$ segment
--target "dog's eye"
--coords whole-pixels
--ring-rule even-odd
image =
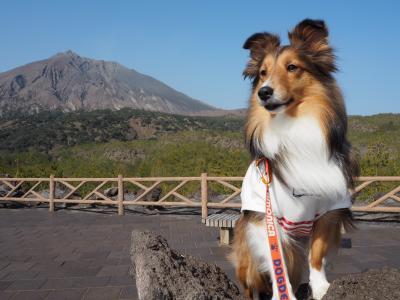
[[[297,66],[293,64],[289,64],[287,67],[287,71],[289,72],[293,72],[299,68]]]
[[[267,71],[265,70],[261,70],[260,72],[260,76],[264,77],[265,76],[267,75]]]

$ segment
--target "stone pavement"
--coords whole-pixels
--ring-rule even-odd
[[[51,214],[45,209],[31,208],[29,209],[0,209],[0,299],[137,299],[134,280],[129,277],[128,272],[130,264],[129,252],[131,231],[135,228],[155,231],[165,236],[171,247],[184,253],[194,255],[209,262],[215,263],[225,270],[230,277],[234,278],[233,268],[226,259],[229,247],[218,247],[218,229],[208,228],[201,224],[199,215],[189,214],[146,215],[135,213],[128,213],[120,218],[113,211],[108,213],[61,210]],[[351,235],[352,249],[341,249],[333,269],[327,274],[331,280],[341,274],[358,272],[371,268],[387,266],[400,268],[400,224],[386,224],[360,223],[358,231]]]

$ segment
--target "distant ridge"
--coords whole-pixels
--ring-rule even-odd
[[[0,115],[3,116],[12,111],[34,113],[45,110],[60,110],[65,111],[108,109],[118,110],[124,107],[178,114],[201,114],[205,115],[224,114],[223,111],[179,92],[154,78],[125,67],[119,63],[85,58],[69,50],[55,55],[47,59],[30,63],[5,72],[0,74]]]

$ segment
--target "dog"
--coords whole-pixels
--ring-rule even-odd
[[[313,299],[322,299],[329,287],[325,272],[326,259],[328,254],[339,247],[342,227],[349,231],[353,226],[351,210],[352,200],[349,192],[354,186],[354,179],[358,174],[358,165],[346,136],[347,128],[347,117],[343,97],[333,75],[337,71],[335,54],[328,40],[328,30],[324,21],[304,19],[288,35],[290,44],[282,47],[278,36],[265,32],[254,34],[247,39],[242,48],[250,50],[250,58],[243,73],[244,77],[251,79],[252,89],[245,128],[246,144],[254,160],[264,158],[268,160],[272,177],[269,190],[273,210],[282,248],[285,265],[289,279],[289,292],[291,299],[295,299],[294,291],[299,287],[307,265],[309,269],[309,282]],[[266,186],[262,182],[256,165],[253,161],[247,171],[242,186],[242,214],[235,228],[231,259],[235,266],[237,279],[242,283],[247,298],[271,294],[273,299],[279,299],[277,288],[274,283],[265,222],[265,200]]]

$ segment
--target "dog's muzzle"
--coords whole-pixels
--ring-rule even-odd
[[[288,101],[284,102],[278,100],[272,99],[275,101],[266,101],[266,102],[263,106],[269,111],[274,112],[279,110],[279,108],[283,108],[287,106],[292,102],[293,102],[293,99],[289,99]]]
[[[278,98],[274,96],[274,90],[269,86],[264,86],[259,89],[258,93],[259,101],[260,99],[260,104],[265,107],[268,111],[273,112],[278,112],[279,108],[283,108],[288,105],[294,100],[290,99],[286,101],[282,101],[278,99]]]

